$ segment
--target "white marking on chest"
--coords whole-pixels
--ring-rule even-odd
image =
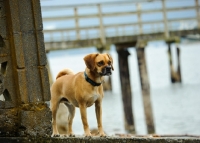
[[[87,105],[89,107],[93,105],[94,103],[99,97],[100,96],[99,93],[95,92],[92,93],[88,96]]]

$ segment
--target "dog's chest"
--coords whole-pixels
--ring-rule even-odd
[[[89,94],[87,100],[87,107],[89,107],[93,105],[96,100],[100,97],[100,94],[96,92],[92,92],[94,93]]]

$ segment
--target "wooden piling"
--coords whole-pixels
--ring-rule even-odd
[[[176,49],[177,53],[177,59],[178,63],[177,74],[179,78],[178,77],[178,82],[182,82],[181,70],[180,63],[180,49],[177,45]]]
[[[122,97],[124,113],[125,121],[125,128],[128,132],[133,133],[135,133],[135,129],[134,122],[132,106],[132,96],[130,82],[129,72],[128,61],[128,57],[130,54],[126,48],[121,48],[117,47],[118,58],[119,66],[120,79],[121,85]]]
[[[175,81],[176,73],[174,69],[172,57],[171,50],[171,43],[169,42],[167,43],[168,47],[168,54],[169,60],[170,70],[171,82],[174,83],[175,83],[176,79]]]
[[[143,103],[145,115],[146,122],[147,128],[148,134],[155,133],[154,123],[153,116],[152,108],[151,104],[150,93],[150,86],[147,71],[145,55],[145,49],[146,43],[144,42],[138,42],[138,44],[136,46],[137,57],[138,61],[138,65],[140,76],[141,87],[142,91],[143,99]]]
[[[182,81],[181,76],[180,59],[180,49],[177,45],[176,50],[177,58],[178,66],[176,71],[173,64],[171,49],[171,42],[167,42],[168,46],[168,52],[169,60],[170,68],[171,82],[173,83],[180,82]]]

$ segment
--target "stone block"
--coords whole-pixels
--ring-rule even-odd
[[[8,17],[7,19],[7,23],[11,24],[10,25],[10,29],[12,27],[12,32],[11,30],[9,31],[14,33],[17,32],[21,31],[20,30],[20,22],[18,8],[18,2],[15,1],[17,0],[9,0],[5,1],[6,5],[7,5],[10,7],[6,9],[6,16]],[[12,35],[12,33],[11,33],[8,35]]]
[[[3,90],[4,98],[6,95],[7,101],[5,104],[5,108],[9,108],[16,107],[17,105],[18,100],[17,97],[18,93],[16,89],[18,88],[18,85],[16,85],[17,81],[16,82],[16,77],[14,77],[13,72],[12,66],[13,67],[12,61],[10,56],[8,56],[7,59],[7,61],[5,61],[3,66],[0,68],[2,68],[1,72],[3,73],[1,73],[3,76],[2,75],[3,79],[2,81],[3,85]]]
[[[40,73],[38,67],[27,67],[26,70],[27,84],[26,89],[27,87],[27,92],[29,97],[29,101],[33,103],[34,102],[39,102],[43,101],[43,97],[41,84],[41,80]]]
[[[26,66],[42,66],[47,64],[46,52],[45,51],[43,33],[41,32],[33,33],[35,32],[31,31],[27,33],[23,33],[19,32],[14,34],[13,36],[14,38],[15,52],[17,64],[18,69],[19,68],[23,68]]]
[[[0,129],[0,136],[16,136],[17,134],[19,121],[18,114],[18,110],[15,108],[11,109],[0,109],[0,122],[1,120]]]
[[[11,56],[10,55],[10,49],[9,51],[10,44],[9,40],[7,40],[3,39],[3,44],[2,42],[3,46],[2,48],[1,46],[0,54],[0,58],[3,57]]]
[[[20,1],[18,0],[18,7],[19,15],[20,23],[21,31],[24,32],[33,31],[34,29],[34,25],[33,10],[32,1],[30,0],[20,0]]]
[[[42,31],[37,31],[36,34],[37,39],[37,43],[38,57],[39,63],[38,64],[39,66],[43,66],[47,65],[47,61],[45,47],[44,40],[44,36]]]
[[[37,66],[38,64],[38,57],[37,52],[38,54],[37,48],[36,39],[34,31],[30,31],[27,33],[22,33],[23,50],[24,54],[23,52],[24,56],[25,64],[26,67],[30,66],[28,67],[33,66]]]
[[[7,37],[6,24],[6,20],[5,15],[2,14],[2,16],[5,16],[3,17],[0,16],[0,36],[3,38],[1,39],[6,39]],[[0,8],[1,6],[1,1],[0,3]],[[0,9],[0,11],[1,11],[1,10]]]
[[[0,109],[4,109],[5,107],[5,102],[0,100]]]
[[[0,13],[0,18],[5,17],[5,11],[4,2],[2,1],[0,1],[0,8],[1,6]]]
[[[29,103],[29,101],[27,89],[26,73],[25,69],[17,69],[18,82],[19,88],[19,93],[21,101],[21,103]]]
[[[50,89],[49,76],[47,68],[44,66],[40,66],[42,67],[39,67],[41,78],[42,84],[41,84],[43,92],[43,95],[44,101],[49,101],[50,99]]]
[[[22,39],[22,37],[21,32],[16,32],[18,33],[13,34],[14,44],[14,48],[16,49],[14,49],[16,60],[17,68],[23,68],[25,67],[24,54]]]
[[[51,112],[49,108],[48,108],[46,104],[39,103],[41,104],[36,104],[22,105],[21,116],[21,124],[19,130],[19,135],[22,136],[37,136],[37,137],[41,136],[45,137],[46,136],[50,136],[52,132],[51,121]]]
[[[34,5],[33,14],[35,25],[35,29],[38,30],[42,31],[43,29],[43,25],[41,11],[40,0],[32,0],[32,5]]]

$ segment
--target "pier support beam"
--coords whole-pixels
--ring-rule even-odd
[[[145,50],[146,42],[139,41],[136,45],[136,49],[138,62],[138,66],[140,75],[141,88],[142,88],[143,101],[145,116],[147,126],[148,134],[155,133],[154,123],[153,116],[152,108],[151,104],[150,93],[150,86],[148,76],[146,64],[145,54]]]
[[[134,122],[132,106],[132,96],[130,82],[129,72],[128,61],[128,57],[130,54],[126,48],[122,48],[123,45],[117,44],[116,43],[116,47],[118,55],[119,68],[120,78],[121,85],[122,97],[124,113],[125,127],[126,130],[131,133],[135,133],[135,129]]]
[[[169,42],[166,42],[168,46],[168,50],[169,62],[170,68],[171,82],[173,83],[180,82],[182,81],[181,76],[180,60],[180,48],[178,46],[176,47],[177,61],[178,66],[177,64],[177,70],[175,70],[173,63],[172,57],[171,46],[172,42],[168,41]]]

